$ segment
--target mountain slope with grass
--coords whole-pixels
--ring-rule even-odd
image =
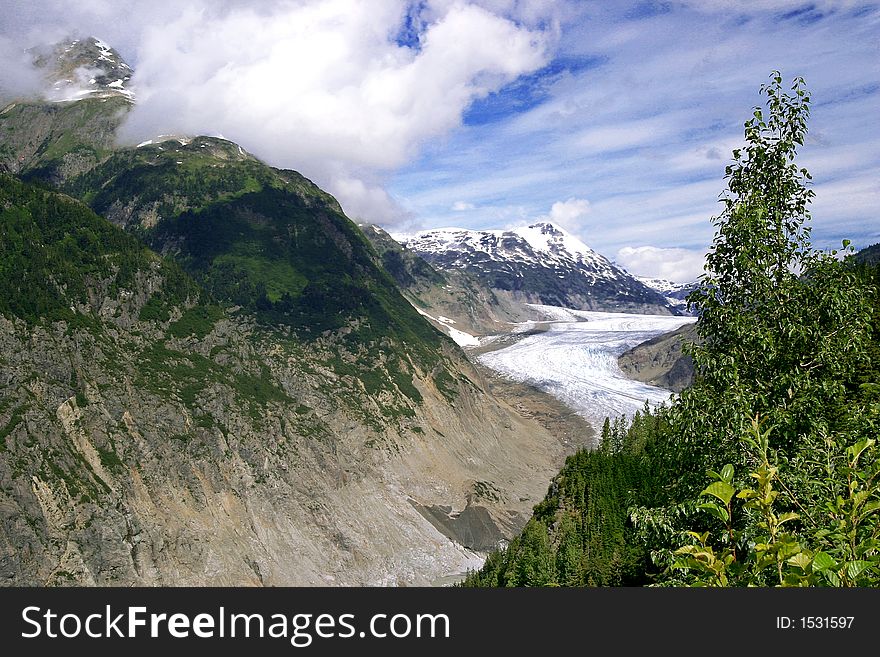
[[[5,172],[0,174],[0,507],[0,581],[9,585],[115,584],[166,585],[427,584],[480,562],[473,550],[492,546],[516,533],[572,445],[498,399],[456,345],[428,322],[405,298],[377,252],[331,197],[298,173],[267,166],[232,142],[214,138],[158,138],[139,147],[118,147],[112,136],[131,99],[111,90],[76,99],[15,101],[0,114],[0,144]]]

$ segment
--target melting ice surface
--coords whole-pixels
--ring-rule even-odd
[[[551,394],[591,422],[599,430],[606,416],[632,415],[643,407],[646,400],[654,406],[671,398],[669,391],[628,379],[617,365],[617,357],[629,349],[653,337],[695,321],[694,317],[685,317],[581,311],[549,306],[532,305],[549,321],[548,330],[526,337],[507,347],[478,356],[480,362],[512,379],[532,385]]]

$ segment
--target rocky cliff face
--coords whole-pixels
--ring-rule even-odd
[[[438,335],[419,355],[407,331],[382,335],[373,343],[350,343],[351,324],[304,339],[290,323],[268,321],[240,307],[220,304],[175,265],[160,258],[73,201],[5,177],[2,190],[4,248],[28,255],[34,272],[3,272],[0,340],[0,582],[13,585],[60,584],[421,584],[477,564],[475,555],[419,510],[442,509],[460,524],[448,533],[478,549],[519,529],[568,449],[539,425],[494,398],[455,346]],[[43,287],[22,285],[31,274]],[[62,250],[70,267],[55,266]]]
[[[0,320],[3,354],[15,354],[2,366],[4,447],[0,460],[3,540],[0,546],[0,582],[13,585],[112,584],[163,585],[376,585],[423,584],[479,563],[471,551],[450,540],[417,511],[417,506],[484,515],[489,531],[471,546],[482,549],[520,528],[562,457],[562,447],[538,426],[520,418],[468,383],[445,390],[457,398],[455,408],[430,380],[413,379],[424,399],[404,423],[386,420],[380,401],[365,395],[357,380],[335,381],[330,373],[305,375],[282,342],[260,341],[234,322],[224,319],[196,348],[238,351],[243,361],[278,368],[273,377],[256,385],[277,385],[279,400],[251,406],[241,386],[252,382],[241,363],[226,366],[240,375],[208,383],[191,404],[187,398],[196,379],[151,392],[141,377],[145,350],[169,352],[156,366],[194,370],[200,352],[146,331],[140,338],[119,330],[113,342],[56,325],[44,333],[4,319]],[[257,345],[270,355],[256,359],[247,353]],[[455,533],[457,541],[474,540],[467,534]],[[122,360],[114,348],[134,354]]]
[[[683,344],[696,342],[697,338],[695,324],[688,324],[674,331],[653,338],[623,353],[618,359],[619,366],[630,378],[668,389],[674,392],[680,392],[691,385],[694,375],[693,359],[682,351]]]

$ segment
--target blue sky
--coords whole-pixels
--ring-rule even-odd
[[[786,80],[803,75],[813,96],[809,141],[801,150],[801,163],[814,175],[814,243],[831,248],[847,237],[860,247],[880,240],[880,11],[876,5],[769,3],[701,3],[692,8],[683,3],[606,3],[615,8],[581,7],[563,19],[550,64],[475,102],[465,113],[462,126],[446,139],[426,146],[418,159],[392,175],[387,188],[416,217],[412,225],[493,228],[553,215],[553,204],[579,205],[582,212],[557,213],[568,229],[594,248],[644,274],[687,278],[699,272],[699,258],[714,237],[709,219],[719,211],[718,196],[724,189],[724,169],[742,138],[743,124],[760,101],[759,88],[777,68]]]
[[[682,280],[695,278],[714,233],[709,219],[719,211],[724,169],[771,71],[778,68],[786,80],[803,75],[813,96],[810,133],[799,160],[814,176],[813,233],[817,246],[831,248],[847,237],[860,247],[880,241],[880,3],[823,0],[811,3],[776,1],[591,2],[583,0],[269,0],[257,4],[244,0],[80,0],[0,0],[4,21],[0,26],[0,95],[23,91],[35,76],[22,68],[21,49],[71,35],[94,35],[113,45],[133,67],[137,104],[125,126],[123,139],[131,144],[163,134],[224,135],[274,165],[299,170],[338,197],[349,216],[400,232],[436,227],[501,228],[539,220],[555,221],[596,249],[639,274]]]

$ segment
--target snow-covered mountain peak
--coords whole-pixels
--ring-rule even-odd
[[[132,100],[134,96],[128,85],[134,71],[109,44],[95,37],[89,37],[84,39],[68,39],[45,51],[35,52],[34,65],[43,70],[50,87],[46,94],[48,99],[55,102],[75,101],[85,98],[119,96]]]
[[[540,222],[515,228],[477,231],[459,228],[442,228],[426,230],[410,235],[393,235],[396,239],[415,251],[424,254],[474,253],[480,251],[493,259],[521,261],[531,261],[551,266],[562,261],[585,264],[597,271],[611,272],[613,268],[610,262],[578,239],[557,226],[548,222]]]
[[[647,287],[663,295],[669,303],[683,313],[687,313],[687,304],[686,300],[689,295],[699,284],[695,282],[687,283],[678,283],[658,278],[635,276],[636,279]]]
[[[647,286],[660,292],[667,295],[675,292],[690,291],[696,287],[696,283],[677,283],[665,279],[640,276],[635,276],[635,278]]]
[[[511,231],[526,240],[533,249],[554,254],[566,254],[576,259],[595,260],[602,257],[584,243],[561,228],[549,222],[539,222],[537,223],[512,229]]]
[[[410,235],[394,235],[396,239],[441,270],[463,270],[475,276],[492,289],[509,293],[519,300],[591,310],[627,310],[639,312],[669,312],[669,305],[663,296],[649,289],[578,239],[552,223],[538,222],[533,224],[505,229],[476,231],[459,228],[443,228],[427,230]]]

